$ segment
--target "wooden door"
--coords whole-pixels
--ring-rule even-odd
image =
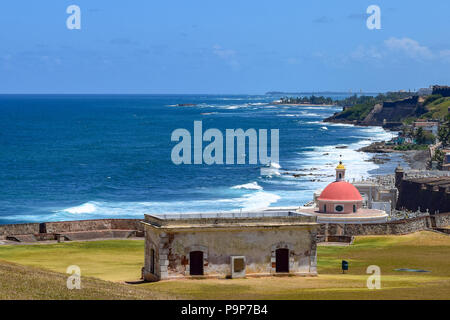
[[[203,252],[201,251],[193,251],[191,252],[190,253],[190,275],[203,275],[204,270],[203,269],[203,263],[204,265],[203,258]]]
[[[289,250],[284,248],[280,249],[277,249],[276,252],[276,272],[289,272]]]

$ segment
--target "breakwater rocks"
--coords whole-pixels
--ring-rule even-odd
[[[393,152],[393,150],[389,148],[387,148],[385,142],[375,142],[369,145],[370,146],[363,147],[357,150],[358,151],[362,152],[375,153],[389,153]]]

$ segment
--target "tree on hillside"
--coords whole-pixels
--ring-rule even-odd
[[[415,139],[417,144],[430,144],[435,142],[435,137],[432,133],[425,131],[424,131],[422,127],[419,127],[416,132],[415,135]]]
[[[437,149],[434,154],[433,158],[430,160],[435,161],[436,161],[438,165],[438,169],[442,170],[442,166],[444,159],[445,155],[444,154],[441,150]]]
[[[446,146],[450,145],[450,122],[448,121],[446,122],[440,126],[438,133],[439,142],[440,140],[444,146]]]

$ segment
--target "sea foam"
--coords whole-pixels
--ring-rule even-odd
[[[247,184],[237,185],[230,188],[233,189],[240,189],[257,190],[262,190],[263,188],[256,182],[252,182]]]

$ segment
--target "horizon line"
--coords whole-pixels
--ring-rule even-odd
[[[35,93],[31,92],[27,93],[1,93],[0,91],[0,96],[15,95],[235,95],[264,96],[276,95],[287,94],[332,94],[376,94],[390,92],[398,92],[401,90],[387,90],[385,91],[364,91],[360,92],[336,91],[304,91],[294,92],[274,91],[270,91],[263,93]],[[412,94],[415,91],[411,91]]]

